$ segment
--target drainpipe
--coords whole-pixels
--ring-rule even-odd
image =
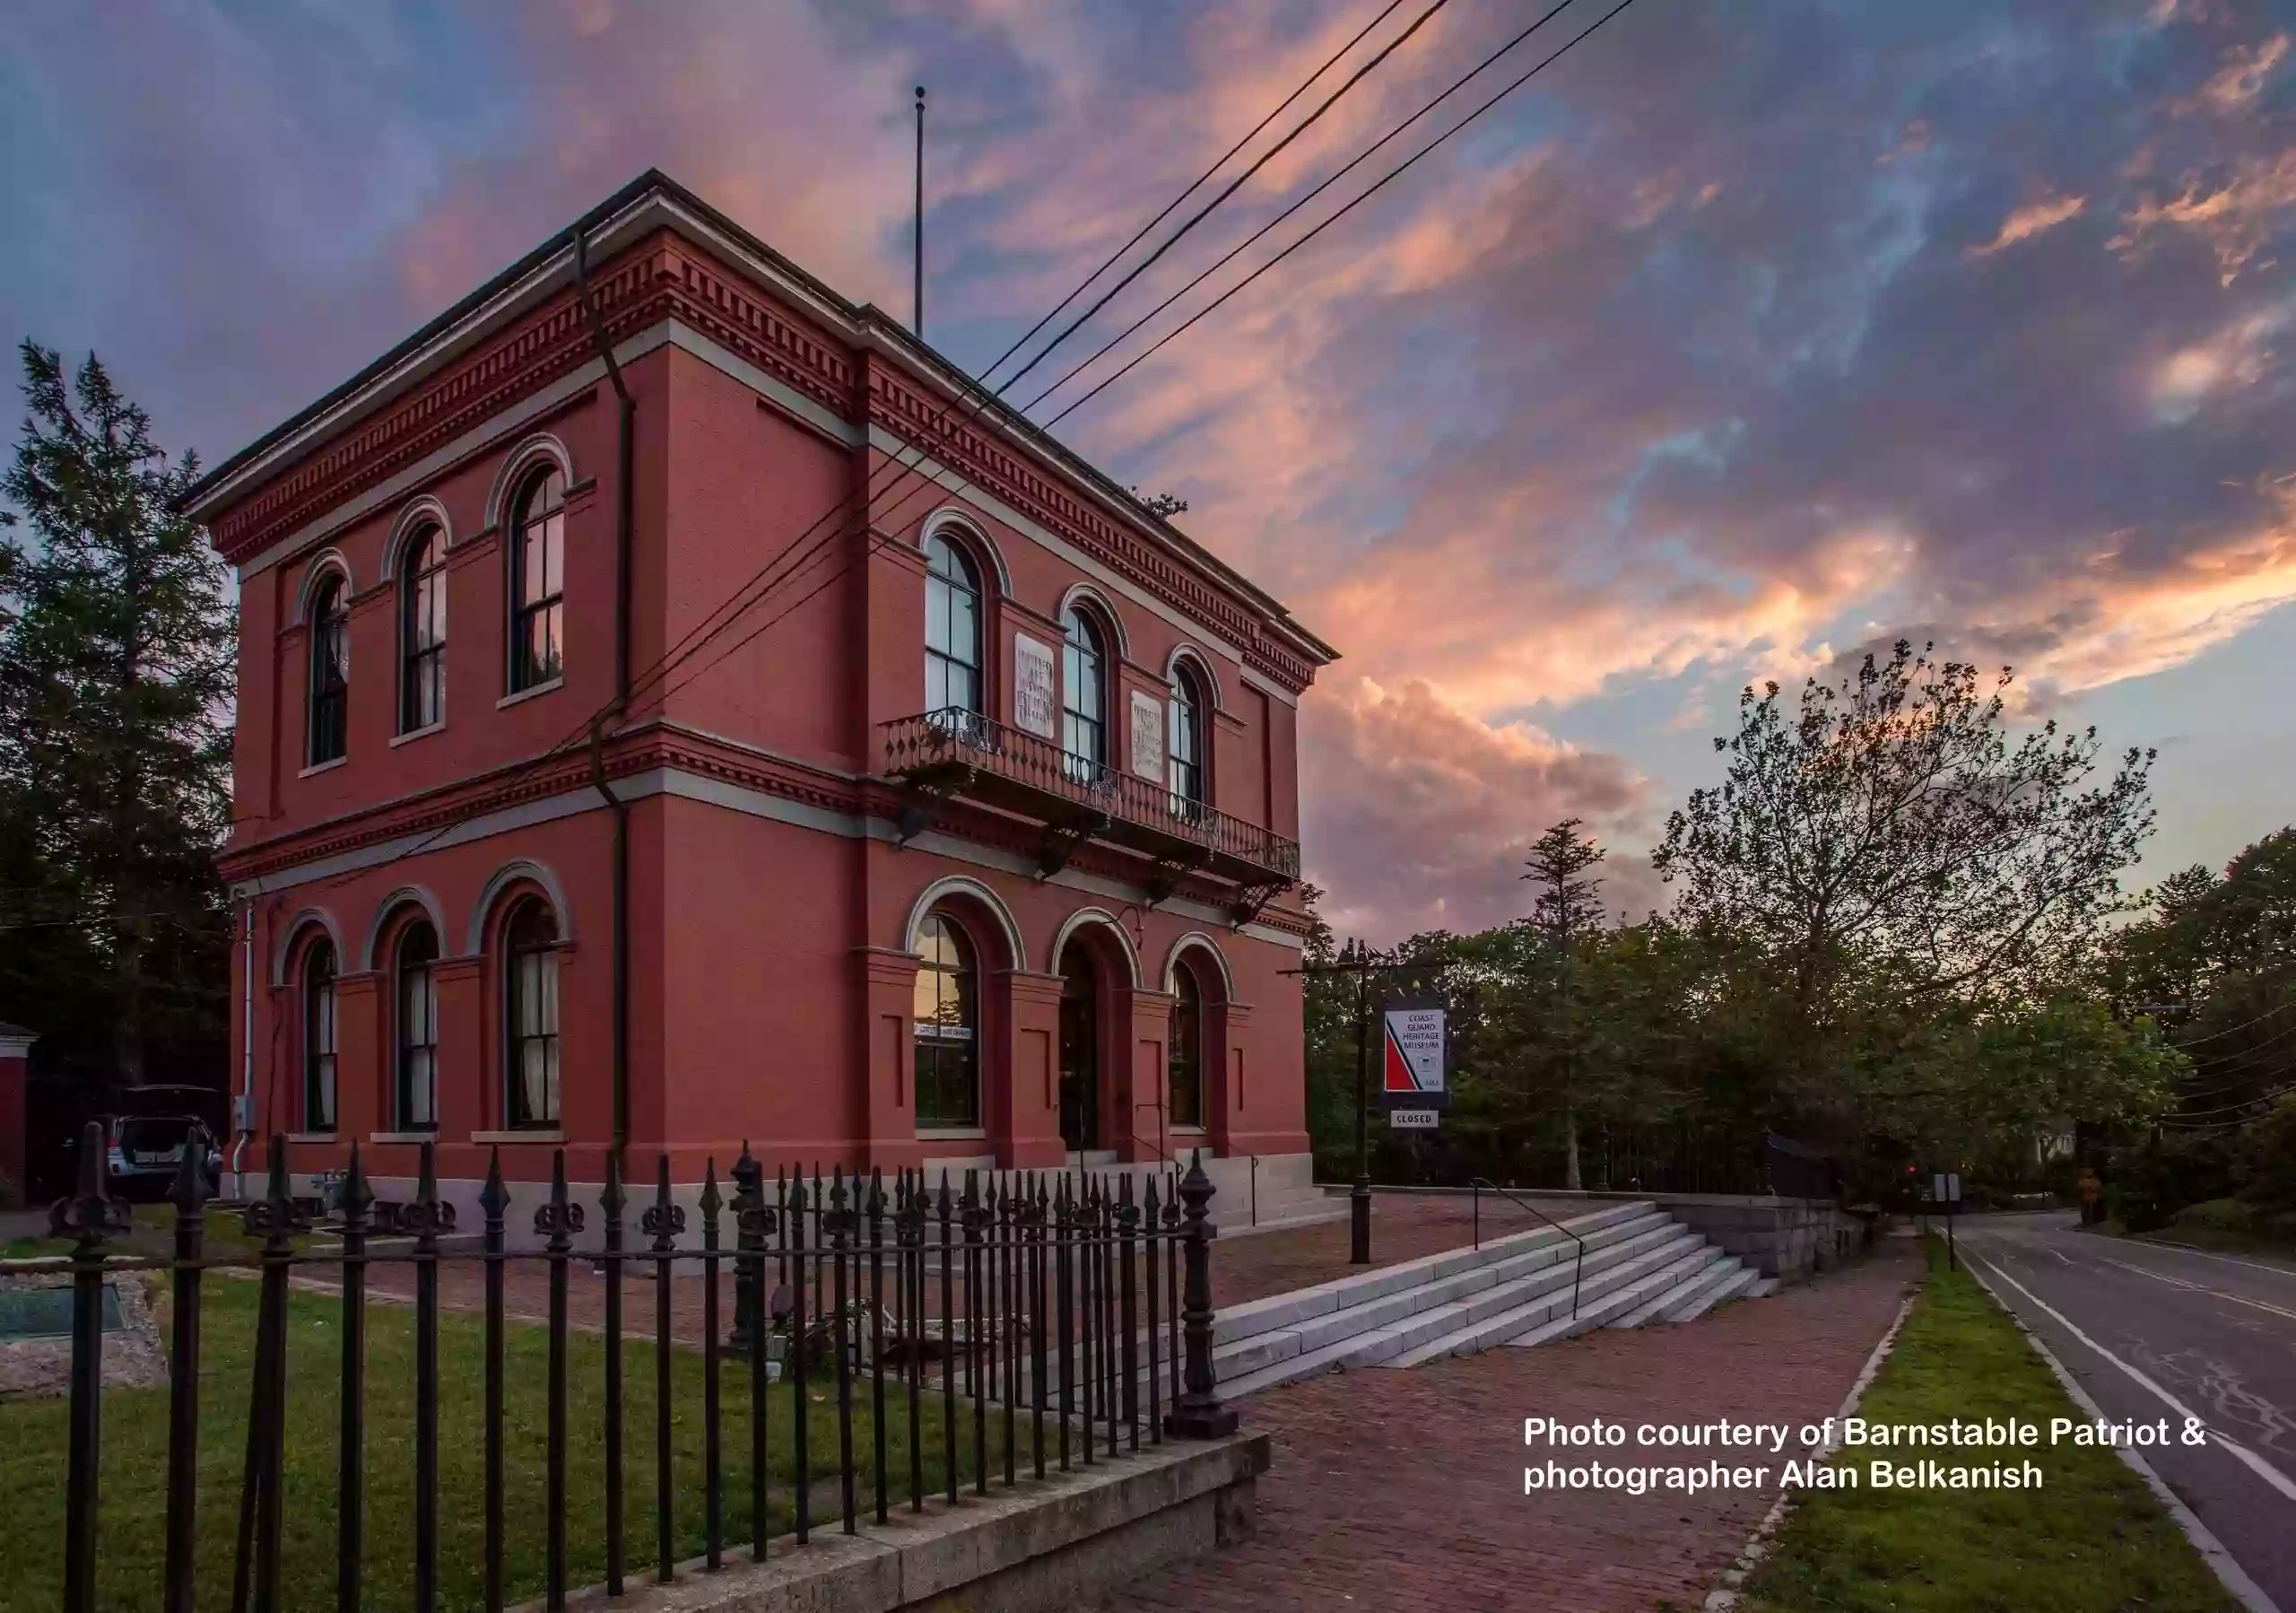
[[[244,1157],[253,1124],[254,1033],[253,984],[254,964],[253,938],[255,901],[251,894],[244,904],[243,937],[243,1055],[241,1087],[230,1120],[236,1133],[231,1157],[234,1198],[246,1199],[243,1169]]]
[[[630,699],[631,587],[635,407],[588,283],[585,235],[578,225],[573,240],[578,299],[618,400],[619,421],[615,566],[615,693],[612,711],[626,719]],[[593,719],[590,736],[592,783],[613,816],[612,885],[613,888],[612,942],[613,1145],[617,1156],[625,1149],[629,1134],[629,806],[608,787],[604,776],[602,720]]]

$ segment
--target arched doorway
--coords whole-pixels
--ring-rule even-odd
[[[1099,976],[1086,944],[1074,938],[1064,947],[1060,963],[1062,990],[1059,1006],[1059,1129],[1064,1147],[1072,1153],[1100,1147],[1100,1047]]]

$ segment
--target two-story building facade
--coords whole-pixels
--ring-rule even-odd
[[[682,1185],[750,1148],[769,1165],[1152,1162],[1197,1147],[1276,1181],[1306,1181],[1296,746],[1298,702],[1331,651],[1260,591],[871,308],[853,306],[664,177],[650,173],[200,483],[186,501],[239,576],[241,626],[233,831],[224,870],[244,911],[233,1018],[250,1171],[268,1134],[291,1134],[298,1173],[340,1167],[356,1138],[374,1176],[404,1182],[427,1140],[451,1193],[467,1194],[499,1152],[506,1176],[534,1183],[562,1146],[578,1181],[667,1151]]]

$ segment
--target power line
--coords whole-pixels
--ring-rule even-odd
[[[1087,358],[1078,362],[1022,406],[1024,412],[1034,408],[1098,360],[1230,263],[1432,111],[1561,13],[1573,0],[1562,0],[1496,49],[1406,119],[1293,202],[1212,266],[1170,294]]]
[[[1231,159],[1280,116],[1400,5],[1402,0],[1390,0],[1387,5],[1318,67],[1266,115],[1143,226],[1133,237],[1096,267],[983,371],[978,379],[958,373],[960,381],[974,405],[964,423],[969,423],[1045,356],[1057,349],[1076,327],[1073,325],[1040,350],[1024,369],[990,391],[985,389],[987,379],[1113,266],[1215,175]],[[666,650],[632,683],[631,696],[657,676],[665,676],[704,642],[759,601],[741,602],[743,597],[760,585],[803,542],[852,505],[854,496],[848,493],[836,501],[787,543],[674,645]],[[1200,211],[1152,254],[1150,263],[1232,194],[1236,187],[1351,89],[1395,47],[1391,45],[1355,74],[1235,183]],[[896,454],[888,463],[897,467],[893,481],[882,489],[874,484],[878,472],[873,470],[866,493],[871,505],[912,474],[923,457],[901,466]],[[730,606],[734,607],[726,623],[714,620]],[[954,440],[956,427],[944,433],[945,439]],[[1114,290],[1120,291],[1134,276],[1128,275]],[[1405,38],[1420,25],[1415,22],[1402,38]]]
[[[1212,312],[1228,299],[1281,262],[1293,251],[1303,246],[1332,223],[1335,222],[1345,214],[1392,180],[1399,177],[1421,159],[1431,153],[1495,105],[1554,61],[1582,40],[1631,4],[1633,0],[1619,0],[1619,4],[1615,5],[1581,33],[1567,42],[1474,110],[1457,124],[1439,136],[1436,140],[1387,173],[1364,192],[1300,239],[1292,243],[1227,292],[1154,344],[1148,349],[1125,365],[1064,410],[1050,422],[1047,423],[1048,427],[1061,419],[1118,379],[1165,344],[1182,333],[1205,316]],[[1439,96],[1402,125],[1361,155],[1367,156],[1383,145],[1396,134],[1414,122],[1463,84],[1483,71],[1492,63],[1509,51],[1537,27],[1555,15],[1569,4],[1569,0],[1564,0],[1564,4],[1556,6],[1534,24],[1503,46],[1457,83]],[[696,676],[722,662],[726,656],[755,639],[766,627],[779,620],[788,613],[787,609],[770,619],[757,630],[748,634],[718,656],[714,658],[696,673]],[[1361,161],[1363,157],[1360,156],[1308,196],[1303,197],[1276,221],[1273,221],[1270,226],[1265,226],[1251,239],[1257,240],[1275,222],[1281,222],[1281,218],[1287,216],[1319,191]],[[1104,345],[1100,349],[1077,367],[1078,371],[1098,359],[1139,327],[1139,321]],[[822,582],[796,603],[800,604],[813,597],[837,577],[842,575],[846,567],[841,567],[831,571]],[[1031,407],[1062,383],[1056,381],[1054,388],[1048,388],[1023,408]],[[792,569],[791,575],[811,564],[813,557],[810,554],[806,559]],[[1014,380],[1020,379],[1018,373],[998,388],[999,394]],[[1167,299],[1166,303],[1160,305],[1159,310],[1153,310],[1148,318],[1153,318],[1153,311],[1161,311],[1161,307],[1170,305],[1170,299]],[[688,679],[672,687],[683,687],[692,680]],[[1213,270],[1205,271],[1206,275],[1215,271],[1221,265],[1214,265]],[[1205,275],[1200,275],[1191,284],[1200,283]],[[1235,254],[1231,253],[1229,257],[1222,260],[1222,264],[1231,259]],[[873,554],[876,550],[873,547],[866,552]],[[1072,377],[1077,371],[1073,370],[1069,373]],[[1072,331],[1076,327],[1073,325],[1068,328]],[[1045,351],[1048,353],[1052,349],[1048,346]],[[1063,383],[1069,377],[1064,375]],[[824,545],[816,545],[816,551]],[[1182,293],[1189,288],[1183,287]],[[1064,331],[1064,338],[1069,332]],[[1039,353],[1039,360],[1045,354]],[[795,609],[794,604],[788,608]],[[1248,246],[1249,240],[1244,244]],[[1025,370],[1019,373],[1026,373]]]
[[[1507,85],[1425,147],[1380,178],[1374,184],[1183,323],[1161,337],[1045,423],[1048,429],[1083,405],[1315,238],[1466,127],[1632,4],[1633,0],[1621,0],[1585,30]]]
[[[1448,0],[1435,0],[1406,29],[1355,71],[1312,112],[1266,151],[1231,183],[1119,280],[1023,367],[997,388],[999,395],[1019,380],[1189,233],[1198,224],[1293,142],[1442,9]]]

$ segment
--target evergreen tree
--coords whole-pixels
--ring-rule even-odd
[[[1573,954],[1582,936],[1603,926],[1606,915],[1599,896],[1600,880],[1586,875],[1605,858],[1604,850],[1581,832],[1584,821],[1573,816],[1553,825],[1534,842],[1524,876],[1536,889],[1530,925],[1544,939],[1552,974],[1552,998],[1561,1057],[1564,1123],[1565,1188],[1575,1192],[1582,1188],[1577,1100],[1572,1057],[1571,982]]]
[[[176,506],[197,472],[193,455],[171,461],[152,438],[149,421],[92,355],[69,376],[58,353],[27,340],[21,348],[28,414],[1,490],[13,510],[0,510],[0,986],[13,997],[0,1016],[33,1023],[49,1060],[132,1086],[151,1078],[155,1052],[185,1075],[213,1077],[225,1033],[228,918],[213,863],[229,821],[230,712],[236,636],[221,562]]]

